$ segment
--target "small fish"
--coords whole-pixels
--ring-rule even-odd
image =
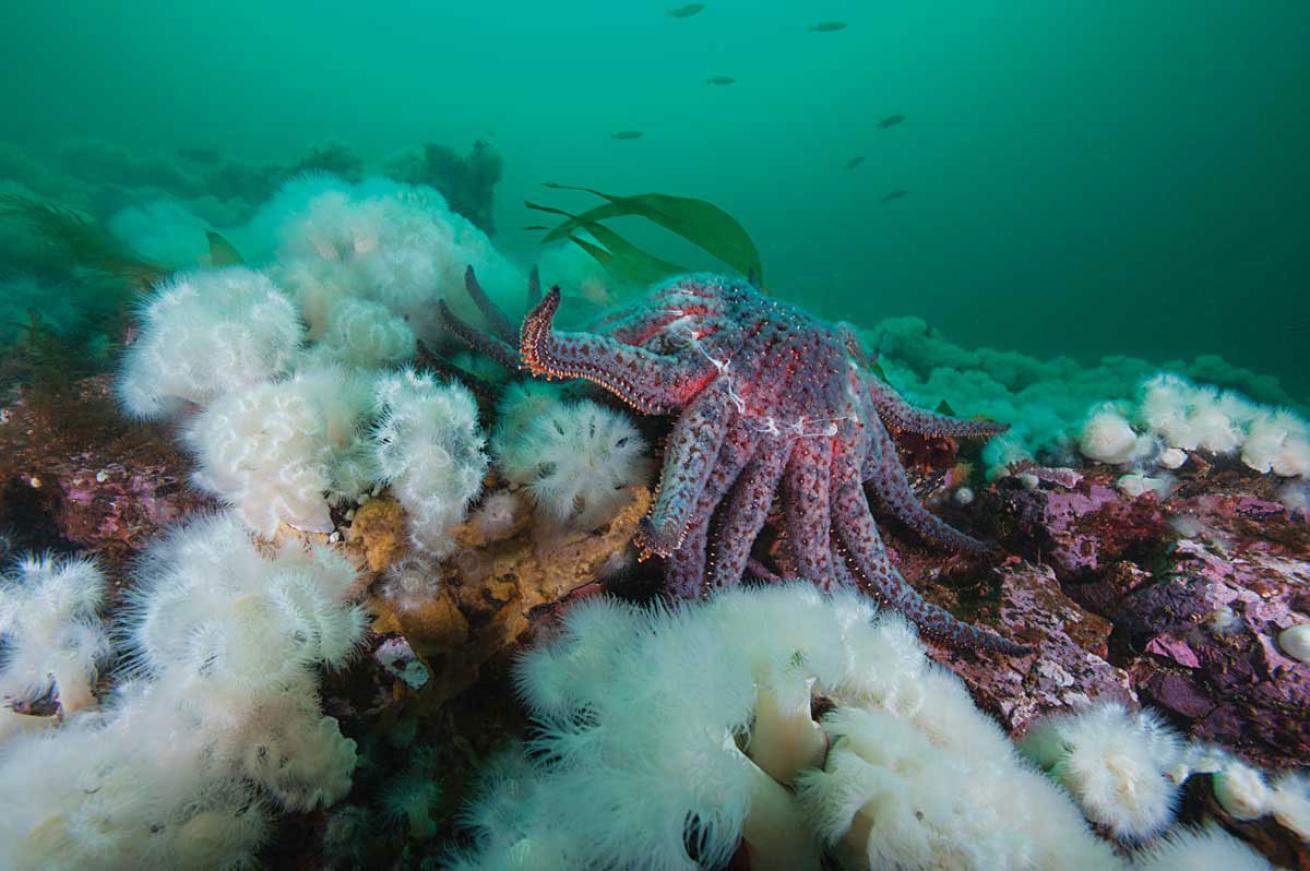
[[[893,114],[880,119],[877,123],[878,129],[887,129],[898,125],[906,120],[906,116],[899,114]]]
[[[707,85],[725,86],[734,84],[736,81],[734,77],[723,75],[709,76],[705,81]]]
[[[881,204],[886,204],[905,197],[909,194],[908,190],[902,189],[897,189],[888,193],[879,199]]]
[[[522,230],[527,231],[546,231],[550,229],[548,226],[542,225],[526,225],[521,228]]]
[[[636,130],[623,130],[611,134],[611,138],[617,140],[633,140],[640,139],[643,135],[642,131]]]
[[[692,3],[681,6],[667,9],[667,15],[672,18],[681,19],[688,18],[700,13],[707,7],[702,3]]]
[[[854,169],[862,163],[865,158],[861,155],[852,158],[845,163],[844,168],[848,170]]]
[[[809,25],[806,31],[817,33],[828,33],[841,31],[847,28],[847,24],[842,21],[824,21],[815,24]]]

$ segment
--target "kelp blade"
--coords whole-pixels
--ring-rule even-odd
[[[594,189],[547,182],[547,188],[587,192],[607,200],[606,204],[575,216],[548,234],[542,241],[547,242],[566,237],[579,228],[586,229],[586,224],[618,217],[631,216],[643,217],[685,239],[744,275],[754,275],[759,282],[763,282],[762,266],[757,248],[747,232],[731,215],[706,200],[655,193],[626,196],[611,195]]]
[[[578,238],[570,233],[567,238],[589,253],[618,283],[642,287],[688,271],[685,267],[653,256],[602,224],[562,210],[526,201],[525,206],[535,210],[566,217],[576,230],[583,230],[595,238],[599,246]]]

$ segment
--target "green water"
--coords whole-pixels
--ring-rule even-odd
[[[1310,3],[1152,0],[1148,3],[794,3],[711,0],[699,15],[673,19],[659,2],[189,2],[82,0],[69,3],[9,3],[0,16],[0,139],[50,164],[69,140],[103,140],[142,158],[202,146],[247,161],[282,161],[327,138],[344,142],[370,162],[429,140],[465,150],[477,138],[495,143],[506,169],[496,194],[497,245],[524,263],[535,254],[534,216],[521,205],[547,179],[625,192],[664,191],[707,198],[737,216],[761,247],[771,292],[868,326],[887,316],[917,314],[962,346],[989,345],[1039,355],[1128,353],[1153,360],[1218,352],[1237,365],[1276,375],[1298,398],[1310,397],[1305,348],[1310,336]],[[839,32],[808,32],[806,26],[831,19],[849,25]],[[907,121],[881,130],[877,120],[897,112]],[[614,140],[613,131],[642,130],[640,140]],[[716,74],[733,77],[732,86],[707,85]],[[880,198],[902,188],[908,195],[883,205]]]

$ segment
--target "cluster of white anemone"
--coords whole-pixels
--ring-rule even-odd
[[[430,343],[441,334],[436,303],[442,298],[459,307],[467,305],[462,296],[465,268],[473,264],[489,290],[518,292],[524,285],[524,276],[495,250],[487,236],[463,217],[451,211],[440,194],[431,189],[374,178],[352,187],[328,183],[313,176],[289,182],[273,209],[293,212],[278,228],[279,247],[273,273],[300,304],[313,336],[330,335],[341,304],[360,300],[378,304],[389,318],[396,318],[416,336]]]
[[[104,599],[106,580],[92,560],[48,556],[29,556],[0,577],[0,660],[0,694],[15,702],[35,702],[54,692],[64,713],[74,712],[90,704],[97,671],[107,658],[111,646],[97,616]],[[6,728],[0,724],[0,736]]]
[[[165,417],[191,405],[204,406],[223,394],[280,377],[292,370],[305,332],[293,303],[263,274],[240,266],[179,274],[157,287],[140,313],[138,333],[126,360],[118,388],[125,408],[137,416],[149,418]]]
[[[293,544],[264,548],[229,514],[193,520],[147,551],[116,632],[125,663],[107,700],[95,709],[88,684],[108,645],[96,614],[104,577],[85,561],[29,560],[5,584],[6,641],[11,657],[4,676],[22,679],[4,688],[11,704],[53,691],[64,710],[63,722],[4,709],[0,736],[0,865],[7,868],[247,867],[266,836],[270,814],[276,809],[308,810],[333,804],[349,791],[356,762],[355,742],[342,736],[336,720],[323,714],[317,697],[318,669],[344,665],[363,635],[366,620],[351,598],[356,572],[346,559],[330,549]]]
[[[494,276],[488,287],[522,287],[522,280],[478,230],[450,211],[436,192],[375,179],[353,187],[325,176],[295,179],[256,216],[246,234],[252,251],[269,250],[263,271],[234,266],[183,273],[159,285],[143,308],[138,335],[127,354],[118,390],[126,410],[141,417],[185,419],[184,439],[199,460],[194,483],[222,499],[256,533],[271,537],[283,523],[310,533],[333,531],[332,506],[357,500],[378,482],[390,482],[415,518],[414,540],[437,555],[450,546],[441,536],[463,516],[486,464],[475,407],[462,388],[428,382],[423,422],[405,410],[418,408],[419,400],[384,396],[397,379],[396,369],[415,357],[418,338],[438,339],[437,301],[462,297],[464,268],[472,264]]]
[[[1164,496],[1168,491],[1168,473],[1185,465],[1191,452],[1202,451],[1215,456],[1233,456],[1254,471],[1292,479],[1286,491],[1289,499],[1304,491],[1306,478],[1310,478],[1310,426],[1292,411],[1259,406],[1233,391],[1195,384],[1177,375],[1160,374],[1144,382],[1137,402],[1106,402],[1092,408],[1082,428],[1078,446],[1085,457],[1107,464],[1132,467],[1132,471],[1120,478],[1120,487],[1134,496],[1151,489]]]
[[[1135,495],[1149,491],[1168,493],[1169,471],[1184,464],[1191,450],[1237,456],[1253,470],[1290,477],[1284,500],[1305,507],[1310,500],[1304,471],[1310,462],[1305,420],[1282,407],[1294,402],[1274,378],[1237,367],[1212,354],[1160,364],[1124,356],[1107,356],[1091,366],[1068,357],[1041,359],[1014,352],[956,346],[916,317],[888,318],[861,335],[892,385],[918,405],[933,408],[944,402],[962,417],[979,416],[1011,425],[1007,432],[990,440],[982,452],[989,479],[1012,472],[1025,463],[1072,465],[1080,455],[1101,462],[1131,467],[1123,487]]]
[[[356,502],[378,485],[387,484],[409,512],[414,547],[423,557],[442,558],[454,547],[449,534],[478,496],[488,462],[475,404],[466,390],[409,370],[420,340],[432,344],[445,339],[437,319],[438,301],[467,307],[463,272],[472,265],[488,290],[517,292],[526,282],[476,227],[450,211],[436,191],[374,179],[350,186],[324,175],[294,179],[234,237],[263,269],[233,266],[182,273],[159,285],[142,310],[138,334],[126,356],[118,390],[126,410],[142,418],[183,420],[184,441],[198,459],[194,482],[229,505],[252,531],[269,538],[284,524],[306,532],[332,533],[334,508]],[[590,531],[610,519],[628,497],[628,486],[647,481],[650,469],[644,441],[625,415],[587,401],[563,402],[553,391],[509,388],[496,441],[497,457],[510,484],[527,488],[543,520],[554,526]],[[534,397],[550,397],[536,410]]]
[[[475,847],[447,858],[455,869],[618,867],[685,869],[721,866],[743,848],[756,868],[817,869],[825,852],[846,868],[1125,869],[1131,865],[1090,824],[1131,844],[1146,840],[1172,823],[1177,786],[1165,770],[1179,761],[1181,744],[1157,721],[1110,705],[1040,727],[1023,749],[1043,765],[1032,765],[991,719],[977,709],[959,678],[928,660],[911,627],[853,594],[824,595],[807,584],[729,591],[707,604],[649,611],[603,598],[574,606],[554,641],[522,657],[515,674],[521,694],[538,725],[527,751],[511,751],[492,764],[468,815]],[[1268,867],[1256,854],[1217,830],[1177,833],[1138,852],[1134,862],[1156,870],[1189,868],[1178,858],[1201,845],[1241,858],[1237,868]],[[831,706],[816,718],[815,701]]]

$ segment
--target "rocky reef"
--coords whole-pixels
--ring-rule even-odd
[[[1310,523],[1279,499],[1280,482],[1236,463],[1193,453],[1167,498],[1151,491],[1133,497],[1116,484],[1119,470],[1095,465],[1077,468],[1025,465],[985,486],[966,487],[970,457],[950,438],[907,438],[900,456],[919,498],[951,523],[999,543],[1003,554],[985,566],[965,555],[941,559],[906,526],[883,529],[892,562],[928,601],[1033,648],[1029,656],[931,647],[928,654],[963,678],[975,703],[1017,738],[1046,716],[1108,702],[1154,707],[1184,737],[1271,772],[1310,764],[1310,678],[1301,626],[1310,622]],[[485,756],[524,728],[523,714],[511,696],[510,665],[539,638],[552,636],[574,602],[605,591],[641,601],[660,587],[657,562],[634,563],[634,545],[652,497],[640,487],[613,518],[598,528],[543,540],[534,530],[528,493],[503,490],[493,471],[485,482],[490,493],[506,494],[504,523],[478,517],[478,507],[451,534],[458,547],[436,583],[428,573],[406,574],[409,549],[406,510],[385,492],[333,510],[336,533],[310,536],[336,545],[362,573],[359,583],[374,616],[360,656],[325,681],[323,706],[380,766],[407,772],[402,759],[426,747],[443,787],[421,814],[433,830],[403,848],[409,861],[456,834],[450,821],[476,781]],[[105,379],[90,379],[61,408],[14,400],[5,409],[0,434],[4,479],[0,509],[11,549],[77,550],[122,567],[170,524],[214,505],[187,484],[192,462],[175,448],[168,426],[122,422],[88,427],[108,395]],[[391,783],[361,769],[355,790],[338,808],[285,818],[270,857],[330,855],[351,816],[377,814]],[[1285,867],[1308,867],[1310,856],[1300,835],[1274,817],[1240,820],[1205,781],[1212,774],[1187,781],[1178,818],[1184,821],[1216,820]],[[389,847],[361,836],[354,847],[401,862]]]

